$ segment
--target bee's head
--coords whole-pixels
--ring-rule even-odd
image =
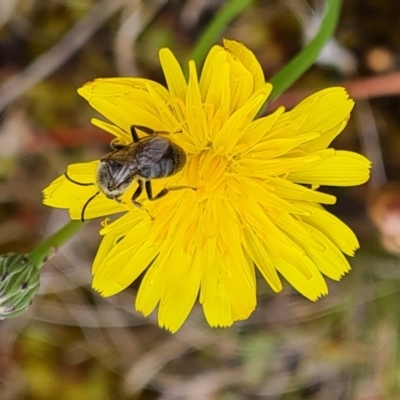
[[[116,199],[123,195],[135,178],[135,171],[125,165],[123,165],[113,160],[105,158],[101,159],[97,169],[96,181],[99,188],[109,199]]]

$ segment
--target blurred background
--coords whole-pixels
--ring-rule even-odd
[[[400,110],[400,3],[395,0],[345,0],[339,25],[335,36],[314,66],[269,109],[282,104],[289,108],[311,92],[333,85],[345,85],[357,102],[349,126],[333,145],[337,148],[362,152],[374,162],[373,177],[367,185],[354,188],[322,188],[338,197],[337,204],[328,208],[353,228],[360,240],[361,248],[351,262],[353,270],[339,283],[329,282],[330,294],[316,303],[304,299],[287,285],[281,294],[273,294],[261,277],[258,282],[259,304],[251,318],[228,329],[211,329],[205,322],[200,307],[196,306],[182,329],[175,336],[158,328],[154,316],[144,320],[132,307],[138,283],[111,299],[102,299],[90,289],[91,264],[100,240],[98,233],[101,221],[94,220],[57,253],[43,268],[40,293],[29,310],[18,318],[0,322],[0,400],[19,399],[36,400],[135,399],[298,400],[302,399],[345,400],[375,400],[400,399],[400,263]],[[71,163],[92,160],[108,152],[109,137],[89,124],[96,114],[75,91],[86,81],[99,77],[139,75],[164,83],[158,60],[158,48],[170,47],[180,61],[185,62],[203,30],[226,2],[221,0],[0,0],[0,253],[30,251],[42,240],[68,221],[67,212],[47,208],[41,204],[41,191]],[[290,60],[314,34],[319,24],[323,3],[319,1],[293,0],[254,0],[225,30],[224,37],[240,40],[256,53],[268,79]]]

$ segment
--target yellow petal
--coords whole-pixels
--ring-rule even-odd
[[[255,91],[264,84],[265,80],[262,68],[260,64],[254,54],[245,46],[241,43],[237,41],[233,40],[224,39],[223,41],[224,47],[234,55],[245,67],[250,73],[253,78],[253,87]]]
[[[48,206],[67,209],[77,205],[83,205],[86,199],[92,196],[97,192],[97,188],[93,185],[87,186],[83,186],[77,185],[66,179],[65,175],[62,175],[52,182],[43,191],[43,197],[44,195],[43,203]]]
[[[218,252],[214,253],[211,263],[206,265],[203,268],[203,274],[201,288],[201,300],[205,317],[209,325],[213,327],[227,327],[232,325],[234,321],[233,322],[231,307],[231,298],[222,280],[225,268],[224,262]]]
[[[142,213],[136,213],[130,212],[125,214],[121,217],[113,222],[104,226],[104,228],[100,231],[100,235],[104,236],[97,253],[92,267],[92,275],[95,275],[99,267],[104,261],[109,254],[117,245],[124,236],[125,236],[132,226],[139,224],[143,219],[148,218]]]
[[[104,115],[112,122],[116,125],[121,127],[126,132],[130,132],[131,125],[136,125],[145,126],[157,130],[162,131],[166,130],[160,119],[158,112],[150,112],[135,105],[135,95],[127,98],[122,101],[114,102],[109,101],[107,98],[94,98],[90,101],[90,105],[100,113]],[[125,107],[129,103],[129,108]]]
[[[126,264],[121,265],[120,273],[114,278],[110,278],[117,284],[119,288],[118,292],[124,289],[137,279],[140,274],[154,262],[159,252],[159,247],[151,244],[149,240],[141,245],[133,247],[132,245],[133,254],[126,255]],[[117,292],[110,290],[104,290],[103,296],[111,296]],[[116,263],[118,266],[118,261],[112,260],[106,265],[110,267],[115,267]]]
[[[371,162],[363,156],[353,152],[345,151],[336,151],[334,156],[321,162],[320,164],[309,170],[304,169],[300,171],[294,171],[289,173],[287,179],[297,183],[316,185],[350,186],[359,185],[364,183],[369,179]]]
[[[276,111],[268,116],[256,119],[243,128],[238,140],[238,145],[246,145],[246,150],[255,144],[259,142],[262,138],[267,137],[269,132],[285,111],[284,107],[279,107]]]
[[[274,216],[273,222],[284,232],[290,237],[295,239],[297,243],[308,251],[311,248],[315,248],[323,252],[324,246],[320,242],[315,240],[309,232],[303,222],[301,216],[293,216],[287,213],[282,212]],[[304,244],[303,246],[300,244]]]
[[[271,137],[288,137],[309,132],[320,132],[322,138],[325,132],[329,132],[333,129],[347,120],[354,105],[354,101],[348,98],[348,95],[345,89],[341,87],[332,87],[334,88],[325,89],[314,94],[308,97],[279,119],[271,133]]]
[[[256,92],[246,104],[235,112],[227,121],[216,136],[213,142],[213,146],[217,153],[228,153],[233,149],[241,135],[240,133],[241,129],[252,121],[272,89],[272,85],[266,84]]]
[[[241,187],[245,191],[246,197],[249,196],[263,206],[268,208],[272,208],[286,212],[303,214],[304,210],[292,203],[283,199],[275,194],[271,191],[266,190],[258,181],[247,177],[238,177],[235,179],[231,178],[228,182],[230,187],[234,187],[239,191]]]
[[[202,104],[202,101],[198,81],[196,69],[194,62],[190,60],[189,65],[189,71],[190,75],[186,100],[187,120],[188,127],[192,135],[196,142],[200,145],[204,143],[208,137],[209,132],[207,123]]]
[[[171,98],[177,97],[185,103],[187,90],[187,84],[181,68],[178,62],[172,52],[168,48],[164,48],[160,50],[159,55],[160,62],[167,82],[168,88],[169,93]]]
[[[311,272],[312,274],[311,278],[307,278],[296,268],[296,264],[291,264],[281,258],[275,261],[275,265],[277,269],[290,284],[298,291],[304,296],[310,300],[315,301],[322,296],[328,294],[328,288],[325,281],[320,273],[316,267],[313,268]]]
[[[280,273],[282,271],[277,267],[281,263],[291,265],[291,268],[296,270],[296,274],[297,273],[302,276],[302,279],[308,280],[312,279],[316,269],[316,265],[305,252],[301,254],[296,253],[293,249],[286,246],[282,246],[282,248],[277,251],[272,251],[277,249],[272,247],[271,243],[264,243],[264,247],[268,249],[267,251],[274,255],[272,262]]]
[[[205,114],[210,127],[210,138],[213,139],[217,134],[221,128],[226,122],[230,114],[231,88],[229,80],[230,72],[230,67],[228,63],[224,63],[212,73],[210,78],[211,80],[204,103]],[[203,89],[203,88],[200,82],[200,88]]]
[[[286,154],[291,150],[295,148],[316,138],[320,137],[320,133],[310,132],[311,133],[296,136],[292,138],[269,139],[265,139],[259,142],[249,149],[246,155],[253,158],[261,159],[274,158],[282,156]]]
[[[321,231],[310,226],[306,226],[314,237],[322,243],[324,247],[323,251],[313,248],[309,248],[309,256],[313,259],[315,264],[322,273],[333,280],[339,281],[343,276],[346,273],[350,270],[350,266],[347,260],[337,246],[332,243]]]
[[[146,82],[158,88],[158,93],[164,93],[161,86],[151,81],[122,78],[116,78],[112,79],[99,79],[88,83],[77,91],[88,101],[90,105],[125,132],[130,132],[131,125],[140,125],[149,127],[155,130],[166,130],[162,122],[156,105],[146,89]],[[168,91],[167,94],[166,101],[169,101]]]
[[[159,307],[158,320],[160,326],[165,328],[173,333],[177,331],[182,325],[188,316],[194,304],[199,292],[201,272],[201,266],[199,258],[197,254],[185,254],[181,248],[175,247],[169,259],[169,266]]]
[[[144,219],[139,223],[125,236],[119,240],[118,245],[113,247],[108,254],[96,268],[93,280],[93,288],[100,292],[105,297],[110,296],[121,291],[133,282],[149,265],[155,258],[159,251],[159,247],[150,244],[150,223],[149,219]],[[115,268],[116,264],[120,268]]]
[[[253,84],[253,77],[243,64],[230,54],[228,53],[227,57],[227,61],[230,67],[229,80],[231,88],[230,113],[232,113],[243,107],[253,94],[255,92]],[[259,109],[262,107],[260,105]]]
[[[142,91],[146,89],[146,84],[149,82],[160,92],[165,99],[169,99],[169,93],[164,87],[156,82],[141,78],[134,78],[130,77],[128,78],[122,77],[124,78],[101,78],[90,81],[78,89],[78,93],[88,101],[94,97],[109,97],[118,96],[122,94],[130,93],[133,91]]]
[[[336,204],[336,197],[332,195],[323,193],[313,189],[302,186],[281,178],[276,178],[270,177],[263,185],[265,189],[284,199],[302,201],[316,202],[324,204]]]
[[[350,256],[354,255],[355,250],[359,248],[359,244],[357,238],[351,229],[339,219],[325,210],[320,206],[305,203],[300,206],[311,214],[308,216],[302,216],[302,220],[319,230],[329,238],[341,251]]]
[[[90,120],[92,124],[109,133],[110,133],[116,137],[118,143],[126,145],[132,143],[132,137],[130,131],[129,133],[124,131],[120,128],[117,126],[98,119],[94,118]]]
[[[229,67],[226,61],[228,55],[226,51],[219,45],[214,45],[210,50],[205,60],[202,70],[199,83],[202,97],[203,101],[207,104],[207,99],[214,98],[214,96],[220,97],[219,89],[211,84],[215,81],[214,77],[217,75],[221,76],[221,71],[224,66],[228,66]],[[229,80],[229,75],[227,77]]]
[[[167,102],[153,87],[149,82],[146,85],[147,90],[153,101],[158,110],[158,114],[165,128],[163,129],[169,132],[174,132],[178,131],[181,127],[181,125],[179,121],[174,114],[172,109],[169,107],[173,104],[171,102]]]
[[[301,149],[307,152],[312,152],[321,150],[327,148],[336,137],[341,133],[348,123],[348,119],[345,119],[332,128],[321,133],[319,137],[317,138],[301,144]]]
[[[240,175],[255,177],[258,177],[264,179],[270,176],[274,177],[276,176],[283,175],[286,177],[289,172],[291,177],[292,176],[290,172],[294,171],[295,176],[305,173],[308,174],[325,160],[335,156],[335,151],[332,149],[326,149],[326,150],[297,157],[285,157],[263,160],[246,157],[237,161],[235,167],[235,171]],[[297,182],[294,178],[290,180]]]
[[[267,282],[275,292],[280,292],[282,289],[282,285],[275,268],[272,263],[268,254],[265,250],[260,241],[251,228],[247,228],[244,233],[245,233],[243,244],[247,252],[258,268]]]
[[[183,196],[182,200],[178,203],[181,205],[174,210],[173,216],[168,227],[170,234],[170,246],[181,246],[183,240],[186,236],[187,231],[192,222],[196,220],[199,213],[198,204],[197,199],[192,190],[185,196]]]
[[[140,312],[145,316],[150,315],[154,310],[158,303],[159,303],[164,285],[164,279],[166,272],[166,265],[169,258],[167,254],[161,254],[150,267],[146,273],[142,281],[137,294],[135,305],[136,310]]]
[[[226,222],[220,226],[217,245],[221,253],[226,260],[228,264],[231,264],[231,272],[234,271],[243,283],[243,280],[247,282],[249,288],[251,288],[251,292],[255,292],[255,283],[252,262],[249,266],[248,260],[244,255],[242,245],[240,223],[238,216],[230,203],[221,199],[215,199],[215,201],[221,203],[217,206],[221,211],[222,215],[221,216]]]
[[[284,233],[279,229],[268,214],[261,208],[259,204],[250,199],[246,201],[245,207],[239,202],[235,202],[235,205],[238,210],[242,209],[245,214],[242,219],[246,221],[250,224],[255,233],[262,241],[267,242],[272,245],[272,248],[276,247],[276,250],[279,254],[280,248],[284,251],[286,251],[286,247],[292,248],[295,253],[304,254],[304,250],[295,243]]]

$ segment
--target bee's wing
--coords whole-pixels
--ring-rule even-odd
[[[114,151],[103,157],[103,160],[111,161],[122,166],[134,166],[137,162],[137,155],[138,151],[136,142],[129,145],[120,149]]]
[[[151,137],[139,143],[140,150],[137,152],[136,158],[139,169],[150,167],[161,160],[164,155],[168,152],[170,145],[169,141],[165,138],[156,136],[155,137]]]
[[[133,143],[121,149],[116,150],[103,158],[106,161],[111,161],[122,166],[128,167],[131,170],[135,170],[137,171],[147,167],[151,167],[161,159],[168,151],[170,144],[168,140],[162,137],[156,137],[152,136],[140,141],[139,143]]]

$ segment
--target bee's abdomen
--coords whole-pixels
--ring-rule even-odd
[[[171,175],[172,175],[178,172],[185,166],[186,162],[186,154],[182,148],[177,145],[173,143],[172,143],[171,147],[172,147],[173,168],[170,174]]]

